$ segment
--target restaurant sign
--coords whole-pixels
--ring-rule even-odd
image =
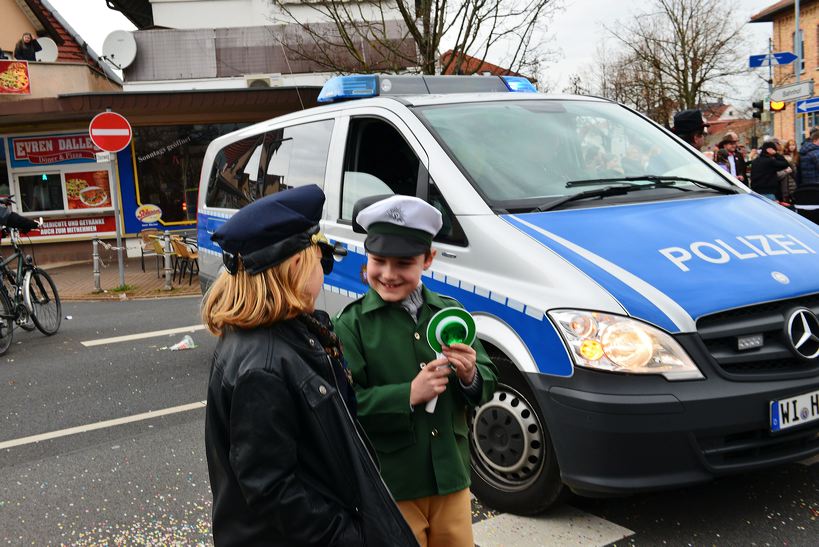
[[[28,236],[35,238],[49,236],[75,236],[106,233],[113,233],[116,229],[115,219],[113,215],[108,215],[99,217],[85,217],[61,219],[46,219],[40,227],[29,232]]]
[[[0,60],[0,94],[31,94],[29,70],[28,63],[23,61]]]
[[[100,151],[93,143],[88,134],[69,134],[65,135],[24,137],[9,138],[12,163],[12,167],[20,167],[50,165],[64,163],[74,163],[90,161],[96,161],[96,153]]]

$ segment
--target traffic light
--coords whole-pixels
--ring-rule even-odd
[[[752,102],[753,113],[752,114],[753,118],[762,119],[762,114],[764,110],[764,101],[760,100]]]
[[[776,101],[770,100],[769,105],[770,111],[774,112],[778,112],[784,110],[786,105],[787,104],[783,101]]]

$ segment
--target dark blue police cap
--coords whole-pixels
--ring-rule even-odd
[[[286,190],[261,198],[242,208],[212,234],[211,239],[221,247],[226,268],[232,275],[238,271],[238,257],[240,257],[246,271],[252,275],[281,263],[291,256],[315,243],[313,236],[318,233],[325,195],[317,185],[307,185]]]

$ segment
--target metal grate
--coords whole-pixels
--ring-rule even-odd
[[[722,312],[700,318],[697,322],[697,331],[706,347],[718,366],[727,373],[739,375],[772,374],[788,374],[813,371],[819,371],[819,358],[808,361],[801,359],[794,355],[787,340],[784,328],[789,312],[798,307],[806,307],[819,316],[819,294],[767,303]],[[762,335],[764,343],[758,348],[740,351],[737,345],[738,337],[748,335]]]

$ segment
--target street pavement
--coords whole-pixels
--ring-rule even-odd
[[[210,545],[210,497],[203,443],[204,407],[209,361],[216,339],[198,326],[198,297],[112,302],[66,302],[61,330],[53,337],[15,330],[15,343],[0,360],[0,391],[4,408],[0,426],[0,544],[95,545]],[[529,519],[496,512],[473,501],[476,543],[481,546],[586,545],[816,545],[819,534],[819,457],[809,460],[680,490],[607,499],[586,499],[567,494],[559,506],[545,515]],[[188,333],[198,346],[181,352],[167,349]],[[172,333],[142,338],[132,335],[174,329]]]

